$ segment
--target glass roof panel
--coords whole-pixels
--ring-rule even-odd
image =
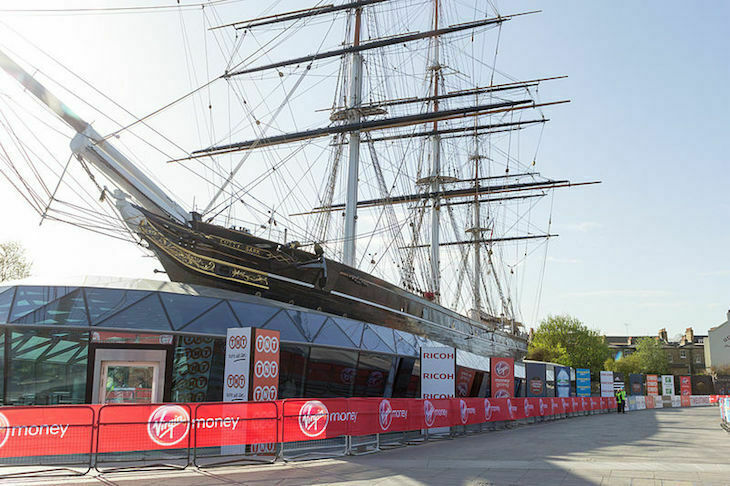
[[[363,322],[345,318],[335,317],[331,318],[338,326],[355,344],[359,349],[360,345],[363,331],[365,325]]]
[[[225,335],[228,328],[236,328],[240,327],[237,319],[226,302],[222,301],[221,303],[206,312],[181,329],[180,330],[184,332],[190,332],[195,331],[207,334],[216,334]]]
[[[314,343],[328,345],[352,348],[358,349],[360,347],[352,341],[348,336],[332,319],[328,319],[322,327],[317,335],[315,336]]]
[[[280,339],[283,341],[287,341],[301,343],[305,343],[309,342],[302,332],[300,327],[293,321],[286,311],[282,309],[274,317],[269,320],[265,326],[266,329],[278,330],[280,333]]]
[[[106,327],[169,331],[171,328],[157,294],[150,294],[149,296],[136,302],[104,320],[97,321],[95,325]]]
[[[7,322],[8,313],[11,305],[14,294],[14,288],[10,289],[6,289],[0,296],[0,323],[4,323]]]
[[[96,288],[86,288],[85,290],[91,323],[95,325],[132,304],[151,294],[152,293],[147,291],[131,290]]]
[[[220,299],[210,298],[198,296],[166,293],[159,293],[160,298],[172,324],[174,329],[179,329],[181,328],[220,302]]]
[[[370,325],[366,325],[363,334],[361,348],[365,350],[387,352],[391,353],[395,351],[393,348],[388,346],[375,332]]]
[[[89,324],[82,292],[77,290],[72,293],[66,295],[45,305],[38,309],[14,321],[16,323],[84,326],[88,326]]]
[[[287,310],[289,317],[297,324],[304,334],[308,342],[312,342],[322,327],[322,326],[327,319],[327,316],[307,312]]]
[[[74,287],[57,287],[35,286],[18,286],[15,299],[9,320],[11,322],[37,309],[42,306],[67,294],[77,289]]]
[[[274,306],[262,305],[230,300],[232,301],[228,301],[243,327],[261,327],[275,314],[282,309]]]

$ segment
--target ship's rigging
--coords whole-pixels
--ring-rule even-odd
[[[502,27],[518,28],[519,17],[530,12],[505,15],[481,1],[468,10],[445,0],[361,0],[225,22],[214,7],[203,13],[205,34],[213,36],[220,54],[219,72],[209,74],[210,82],[191,83],[191,92],[150,115],[119,123],[104,135],[87,135],[89,157],[104,157],[109,143],[139,132],[154,132],[170,170],[187,171],[207,186],[208,192],[184,207],[200,212],[201,220],[238,228],[293,247],[322,248],[325,255],[396,283],[405,289],[474,317],[516,322],[523,319],[519,306],[527,258],[548,244],[550,225],[539,224],[533,208],[556,189],[583,184],[543,177],[538,169],[536,151],[547,119],[541,110],[567,100],[540,100],[538,87],[563,77],[545,77],[520,81],[504,76],[496,67]],[[52,169],[24,142],[12,120],[23,117],[10,99],[4,99],[0,125],[7,135],[0,144],[3,175],[44,218],[64,220],[126,239],[134,236],[120,223],[101,180],[98,185],[103,201],[83,188],[85,201],[94,201],[91,209],[63,198],[64,191],[83,192],[68,158],[58,160]],[[154,120],[183,105],[193,108],[196,123],[206,127],[198,132],[198,144],[162,136]],[[173,199],[151,201],[180,222],[187,214]],[[78,160],[82,176],[94,175],[82,155]],[[136,200],[158,197],[123,187]],[[80,133],[88,129],[72,117],[64,120]],[[331,107],[322,113],[322,95],[333,95]],[[18,158],[34,169],[27,173],[18,167]],[[216,97],[208,90],[219,87],[228,94]],[[169,178],[154,181],[166,190]],[[536,152],[523,149],[530,142]]]

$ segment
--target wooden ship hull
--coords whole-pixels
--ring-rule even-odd
[[[412,333],[449,345],[477,353],[522,356],[526,350],[526,339],[503,329],[500,321],[475,321],[367,273],[313,253],[254,236],[248,233],[194,220],[189,227],[139,208],[147,218],[140,223],[138,232],[156,255],[172,281],[206,286],[257,295],[261,297]]]

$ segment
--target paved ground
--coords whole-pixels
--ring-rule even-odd
[[[677,485],[730,485],[730,435],[719,427],[719,413],[716,407],[640,411],[623,415],[611,414],[575,418],[406,447],[370,455],[284,464],[212,468],[204,470],[189,469],[175,472],[146,471],[87,476],[80,479],[43,479],[5,480],[3,484],[74,485],[141,486],[186,485],[194,486],[250,484],[261,485],[343,484],[348,485],[526,485]]]

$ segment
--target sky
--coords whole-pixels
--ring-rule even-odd
[[[538,316],[568,313],[607,335],[654,335],[664,327],[672,337],[691,326],[697,335],[724,321],[730,304],[730,237],[727,163],[730,150],[727,133],[730,122],[730,39],[727,35],[730,4],[716,1],[694,9],[680,1],[548,2],[517,0],[499,5],[502,13],[542,9],[542,13],[516,19],[502,30],[498,65],[520,79],[567,74],[568,78],[550,85],[550,99],[568,99],[572,102],[550,112],[551,120],[541,141],[540,158],[549,169],[545,175],[576,180],[601,180],[601,184],[556,193],[552,209],[552,231],[561,236],[550,240]],[[1,1],[0,20],[29,38],[135,113],[148,113],[190,87],[180,40],[180,16],[175,13],[131,15],[43,15],[8,12],[13,9],[58,8],[58,2]],[[27,248],[35,276],[104,275],[164,279],[152,271],[160,265],[132,245],[52,222],[42,223],[4,181],[0,181],[0,207],[4,207],[0,241],[17,240]],[[261,1],[245,0],[225,7],[240,10],[242,19],[261,13]],[[96,1],[64,2],[64,7],[82,8],[99,5]],[[0,28],[0,44],[13,43],[15,36]],[[196,22],[195,12],[185,13],[185,21]],[[0,92],[7,91],[7,79],[0,79]],[[123,3],[108,0],[104,5],[119,6]],[[169,120],[171,131],[181,122]],[[156,1],[155,6],[176,3]]]

